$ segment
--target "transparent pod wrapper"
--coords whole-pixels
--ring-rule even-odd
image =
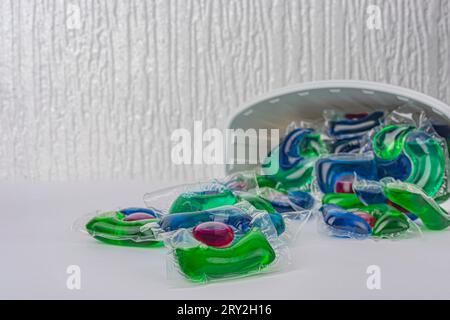
[[[384,239],[400,239],[416,237],[421,235],[420,228],[412,221],[417,218],[414,214],[390,200],[386,193],[383,182],[366,179],[353,172],[352,186],[351,184],[352,191],[348,193],[328,193],[323,196],[322,201],[322,206],[318,212],[319,230],[323,233],[337,237],[344,238],[367,239],[365,238]]]
[[[329,204],[322,207],[317,213],[318,233],[333,237],[360,240],[370,239],[377,240],[387,239],[394,240],[408,239],[421,237],[422,233],[419,227],[406,215],[394,208],[385,204],[371,205],[364,208],[356,209],[345,209],[337,205]]]
[[[300,125],[293,123],[286,129],[286,134],[281,140],[279,145],[272,149],[266,159],[262,164],[258,174],[264,177],[266,183],[264,185],[258,184],[262,187],[270,187],[284,191],[298,190],[307,192],[311,190],[311,186],[314,179],[314,170],[316,160],[328,152],[326,143],[323,135],[318,124],[301,123]],[[272,180],[272,184],[268,183]]]
[[[145,194],[143,199],[146,207],[155,211],[162,215],[172,213],[184,212],[201,211],[220,206],[233,205],[240,201],[234,195],[235,192],[248,192],[257,193],[258,188],[257,173],[252,171],[234,173],[222,179],[215,179],[210,181],[179,185],[170,187]]]
[[[297,238],[302,228],[311,215],[311,210],[280,212],[275,211],[268,201],[261,197],[252,194],[238,195],[239,202],[233,205],[220,206],[200,211],[190,211],[167,214],[162,217],[158,220],[152,221],[141,229],[143,231],[150,230],[153,235],[159,240],[163,240],[169,235],[181,229],[193,229],[202,223],[217,222],[222,223],[230,227],[237,237],[248,232],[252,227],[253,217],[258,214],[266,213],[274,227],[278,238],[287,244],[292,244]]]
[[[426,194],[423,189],[422,189],[416,185],[393,179],[394,178],[386,178],[381,181],[381,183],[384,193],[391,203],[404,210],[411,213],[415,217],[422,223],[423,227],[429,230],[433,230],[438,231],[447,229],[450,225],[450,217],[447,211],[434,199]]]
[[[323,114],[326,130],[328,149],[331,154],[354,153],[362,153],[365,151],[370,139],[370,133],[383,125],[385,114],[383,111],[375,111],[371,113],[366,112],[360,113],[346,113],[333,110],[325,110]]]
[[[450,217],[445,209],[439,206],[438,202],[428,195],[417,185],[390,178],[385,178],[380,181],[364,180],[356,176],[353,185],[354,193],[345,194],[333,193],[326,194],[322,200],[322,206],[318,212],[319,230],[323,233],[336,237],[362,239],[370,238],[379,239],[401,239],[421,236],[421,229],[438,230],[446,230],[450,225]]]
[[[283,218],[287,232],[283,233],[280,237],[287,243],[291,245],[296,243],[301,230],[305,224],[309,221],[314,211],[319,204],[318,200],[310,193],[301,191],[292,191],[287,193],[283,193],[275,189],[269,188],[268,187],[259,189],[259,196],[267,201],[271,204],[275,211],[279,213]]]
[[[95,213],[86,215],[75,221],[72,229],[89,235],[93,238],[103,243],[113,245],[131,247],[154,248],[163,246],[163,242],[157,238],[155,233],[144,228],[148,223],[159,221],[159,216],[155,211],[145,208],[134,207],[107,211],[99,211]]]
[[[205,283],[239,278],[281,271],[290,264],[290,252],[286,242],[282,241],[269,213],[257,210],[248,203],[243,202],[234,207],[217,208],[221,210],[241,210],[251,217],[251,221],[245,230],[233,227],[230,234],[230,225],[224,224],[219,219],[212,222],[199,224],[192,228],[182,228],[161,235],[165,244],[169,249],[167,264],[168,278],[176,284],[189,283]],[[223,239],[221,243],[211,241],[211,235]]]
[[[362,153],[370,143],[370,133],[383,125],[385,116],[384,111],[376,111],[372,113],[350,114],[327,110],[323,114],[323,121],[291,123],[287,128],[285,135],[278,146],[274,148],[265,161],[261,166],[261,174],[265,176],[267,180],[271,180],[275,183],[263,185],[283,191],[300,190],[315,193],[317,189],[316,164],[319,159],[336,154],[353,154]],[[271,168],[278,167],[277,173],[269,172],[265,168]]]
[[[447,130],[442,126],[434,125],[423,110],[411,104],[406,104],[394,110],[386,116],[385,125],[372,132],[370,146],[375,154],[379,173],[379,179],[390,177],[399,180],[418,185],[429,196],[434,198],[445,197],[449,192],[448,178],[449,174],[449,157],[447,140],[436,132],[435,128],[439,128],[444,134]]]
[[[185,214],[196,212],[203,212],[226,206],[237,206],[247,202],[257,209],[269,213],[276,226],[279,233],[286,241],[292,242],[296,240],[300,230],[311,215],[311,210],[317,202],[308,192],[294,191],[283,193],[269,187],[259,187],[255,173],[244,172],[235,174],[222,180],[217,180],[211,183],[203,183],[179,186],[145,195],[144,201],[149,209],[159,213],[161,217],[180,213]],[[239,181],[237,188],[235,181]],[[240,181],[245,181],[244,185]]]
[[[286,241],[294,241],[301,228],[310,216],[310,211],[298,206],[302,204],[311,206],[310,200],[299,194],[295,194],[294,200],[296,204],[288,210],[279,213],[266,198],[261,197],[255,174],[247,172],[243,172],[223,179],[210,182],[182,185],[164,189],[145,195],[144,200],[147,208],[133,208],[119,209],[108,212],[101,212],[85,217],[78,222],[78,229],[85,231],[94,238],[103,242],[116,245],[145,247],[158,246],[163,239],[159,236],[184,228],[194,228],[198,223],[220,221],[244,233],[249,231],[243,227],[250,225],[250,216],[244,211],[251,211],[250,208],[244,209],[245,204],[254,209],[268,213],[277,231],[278,235]]]
[[[257,173],[254,171],[244,171],[242,172],[237,172],[225,177],[226,178],[214,180],[215,182],[221,185],[230,190],[235,191],[243,191],[257,193],[259,188],[258,177]]]
[[[144,195],[144,202],[146,207],[159,213],[160,215],[164,215],[172,213],[194,211],[201,211],[212,208],[216,206],[233,205],[237,202],[230,189],[226,188],[223,184],[213,181],[209,182],[203,182],[174,186],[148,193]]]
[[[331,192],[346,193],[351,193],[352,173],[357,174],[368,180],[379,180],[389,177],[409,183],[418,185],[428,195],[434,198],[445,197],[448,193],[448,147],[445,140],[436,133],[433,126],[424,113],[410,105],[406,105],[394,110],[385,116],[381,125],[375,126],[368,132],[369,141],[359,154],[346,153],[322,156],[316,163],[315,169],[317,182],[322,193],[326,194]],[[328,131],[344,133],[353,132],[353,127],[341,126]]]

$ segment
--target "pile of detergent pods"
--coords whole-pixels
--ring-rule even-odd
[[[348,114],[326,111],[320,121],[290,125],[282,141],[268,156],[262,165],[250,172],[237,172],[225,178],[197,184],[177,186],[144,196],[145,208],[129,208],[99,214],[89,218],[83,227],[91,236],[103,242],[122,246],[155,247],[165,246],[169,248],[171,260],[179,274],[195,282],[201,282],[248,275],[277,269],[289,257],[289,246],[303,224],[311,214],[316,215],[320,231],[334,237],[360,239],[402,239],[419,235],[422,229],[445,230],[450,224],[450,217],[440,204],[448,198],[448,140],[450,136],[450,128],[438,127],[421,111],[409,106],[402,106],[389,113],[380,111],[369,113]]]
[[[202,282],[276,270],[287,262],[288,254],[287,244],[301,226],[308,218],[315,201],[312,195],[306,192],[297,191],[286,194],[266,188],[262,188],[256,192],[248,186],[257,183],[255,175],[236,174],[223,181],[177,187],[146,195],[145,200],[149,208],[128,208],[99,214],[89,218],[85,225],[85,230],[93,237],[103,242],[116,245],[140,247],[159,247],[165,244],[170,250],[172,261],[182,275],[195,282]],[[151,203],[159,203],[161,199],[170,205],[153,208]]]

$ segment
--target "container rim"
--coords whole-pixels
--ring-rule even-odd
[[[229,117],[226,128],[231,129],[231,126],[236,119],[236,118],[245,113],[255,106],[266,101],[275,99],[279,96],[302,92],[311,90],[324,89],[353,89],[375,91],[386,93],[398,96],[399,98],[415,100],[430,107],[437,113],[450,120],[450,106],[439,100],[430,96],[411,89],[406,88],[385,83],[356,80],[325,80],[321,81],[307,82],[288,86],[276,89],[247,102]]]

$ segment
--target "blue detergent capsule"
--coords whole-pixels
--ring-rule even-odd
[[[327,226],[329,226],[334,236],[342,238],[364,238],[369,237],[372,233],[372,229],[368,222],[362,218],[338,206],[334,205],[324,205],[321,209],[323,216],[324,221]]]
[[[331,143],[330,149],[331,153],[337,154],[342,153],[354,153],[359,152],[364,145],[364,137],[360,136],[356,136],[352,137],[339,139],[337,139]]]
[[[145,208],[131,207],[133,208],[128,208],[120,210],[120,212],[126,216],[128,216],[137,213],[142,213],[150,215],[156,218],[158,215],[153,210]]]
[[[378,111],[370,114],[364,117],[357,119],[345,119],[333,120],[329,121],[329,125],[328,131],[330,136],[335,137],[359,134],[367,132],[376,127],[382,124],[384,116],[384,112]]]
[[[404,154],[400,154],[400,156],[393,160],[384,160],[380,158],[376,157],[375,158],[376,163],[378,171],[378,175],[380,179],[387,177],[391,177],[397,180],[405,181],[411,174],[412,168],[411,160],[410,162],[409,158]]]
[[[231,226],[240,232],[245,233],[250,230],[250,224],[252,220],[251,216],[239,209],[234,207],[227,208],[213,209],[199,212],[177,213],[172,214],[162,217],[159,223],[160,226],[163,231],[168,232],[175,231],[179,229],[187,229],[192,228],[201,223],[208,222],[221,222]]]
[[[293,212],[294,210],[292,206],[289,202],[287,198],[286,201],[276,200],[274,200],[270,201],[271,204],[276,211],[276,212],[281,213]]]
[[[277,232],[277,235],[280,235],[284,233],[286,229],[286,226],[283,218],[281,214],[279,213],[270,213],[269,215],[272,222]]]
[[[383,191],[382,185],[378,181],[362,180],[356,177],[353,183],[353,190],[358,197],[361,202],[367,206],[370,205],[386,203],[388,200]]]
[[[295,167],[304,160],[300,146],[301,146],[304,140],[308,138],[308,136],[314,132],[312,129],[296,129],[287,135],[283,140],[280,146],[281,151],[279,157],[280,155],[280,161],[279,163],[282,170],[289,170]]]
[[[205,222],[220,222],[231,226],[240,233],[247,233],[251,228],[252,216],[238,208],[234,207],[229,207],[225,208],[221,208],[208,210],[200,212],[178,213],[163,216],[160,220],[159,223],[160,228],[165,232],[175,231],[181,229],[189,229]],[[282,234],[285,230],[285,226],[284,221],[281,215],[277,213],[270,213],[269,216],[277,231],[278,235]]]
[[[378,180],[378,176],[377,169],[373,154],[368,153],[364,155],[356,154],[341,154],[328,156],[318,160],[316,164],[316,172],[317,182],[320,189],[324,194],[333,193],[337,192],[336,187],[337,183],[341,181],[353,181],[355,174],[362,179],[371,180]]]
[[[290,191],[292,192],[288,192],[288,200],[293,204],[294,208],[298,210],[305,209],[307,210],[313,208],[313,207],[315,203],[315,199],[314,198],[310,193],[301,191]]]
[[[311,129],[296,129],[283,138],[279,146],[272,150],[265,161],[261,166],[263,174],[271,180],[275,181],[285,189],[291,189],[309,186],[313,178],[314,163],[319,156],[326,153],[326,147],[320,134],[316,133]]]
[[[285,195],[278,195],[271,199],[265,199],[270,202],[275,211],[279,213],[295,212],[297,211],[308,210],[314,207],[315,201],[314,197],[309,193],[301,191],[292,191]]]

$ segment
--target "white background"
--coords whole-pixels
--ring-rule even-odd
[[[126,248],[104,245],[86,235],[70,230],[72,224],[81,214],[90,212],[93,208],[108,209],[123,206],[141,205],[142,201],[140,194],[153,190],[156,186],[129,184],[72,184],[0,185],[0,193],[5,197],[2,204],[2,228],[0,246],[1,257],[0,272],[0,298],[58,298],[67,299],[98,298],[133,299],[291,299],[326,298],[380,299],[393,298],[450,298],[450,231],[428,232],[420,239],[375,242],[371,241],[338,240],[319,235],[314,222],[307,224],[292,252],[293,264],[289,269],[281,273],[203,286],[190,286],[183,281],[178,288],[166,278],[165,249]],[[81,269],[81,290],[69,291],[66,285],[67,277],[66,270],[69,265],[78,265]],[[366,271],[369,265],[378,265],[381,269],[381,290],[372,291],[367,289],[366,282],[369,276]]]
[[[205,166],[173,166],[170,160],[170,133],[180,127],[191,129],[195,120],[204,120],[204,128],[225,126],[229,116],[245,102],[276,88],[313,80],[347,79],[385,82],[414,89],[450,103],[450,2],[446,0],[195,0],[98,0],[90,1],[68,0],[0,1],[0,180],[56,181],[191,180],[222,174],[221,169]],[[367,7],[378,3],[382,14],[382,30],[367,29]]]
[[[27,1],[0,1],[0,196],[2,208],[0,242],[0,298],[356,298],[450,298],[450,232],[427,233],[423,239],[396,242],[342,241],[318,236],[314,223],[308,224],[293,251],[293,264],[290,270],[280,274],[194,288],[173,289],[165,279],[165,249],[154,250],[121,248],[103,245],[88,237],[70,230],[73,220],[95,210],[141,205],[144,193],[168,184],[199,180],[222,174],[222,169],[208,166],[174,166],[170,160],[170,133],[180,127],[191,129],[194,120],[203,120],[205,127],[223,127],[228,117],[246,101],[279,87],[312,80],[357,79],[384,82],[414,89],[450,103],[450,0],[253,0],[163,0]],[[376,264],[382,268],[382,291],[371,291],[366,288],[367,266]],[[366,27],[366,9],[371,4],[378,4],[382,12],[382,30],[371,30]],[[79,264],[82,272],[82,290],[68,291],[66,267]]]

